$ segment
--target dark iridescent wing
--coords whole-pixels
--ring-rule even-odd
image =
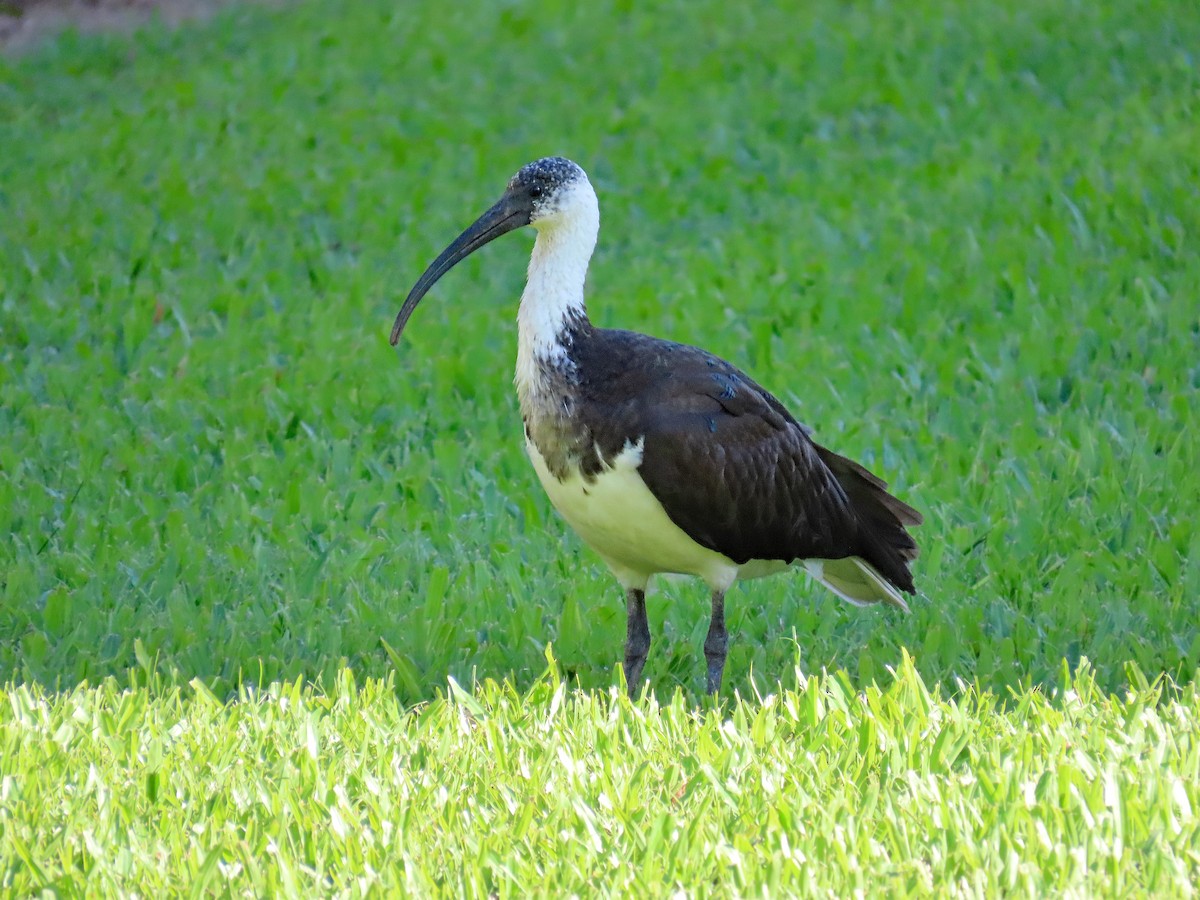
[[[579,369],[592,373],[592,383],[583,385],[593,416],[588,424],[605,459],[617,453],[629,434],[643,437],[641,476],[672,520],[696,542],[742,563],[752,559],[795,559],[863,557],[899,588],[913,590],[907,563],[916,556],[916,545],[903,526],[921,522],[917,512],[885,492],[886,485],[860,465],[818,446],[778,400],[730,364],[702,350],[630,333],[595,331],[576,349],[590,357]]]

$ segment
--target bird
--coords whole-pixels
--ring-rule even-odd
[[[636,699],[651,643],[646,604],[647,583],[653,574],[697,576],[710,590],[711,612],[704,646],[707,694],[720,692],[729,642],[725,619],[725,595],[735,582],[799,568],[848,603],[861,606],[880,603],[908,612],[903,593],[916,594],[910,567],[919,550],[908,528],[922,523],[921,513],[889,493],[885,482],[858,463],[821,446],[777,398],[736,367],[703,349],[624,330],[595,327],[588,318],[584,295],[585,279],[599,233],[599,203],[585,170],[564,157],[545,157],[519,168],[498,200],[438,255],[411,288],[394,322],[389,341],[395,347],[421,298],[458,262],[505,233],[531,225],[537,234],[517,312],[518,344],[514,378],[529,459],[554,508],[605,563],[626,594],[626,635],[622,665],[628,696]]]

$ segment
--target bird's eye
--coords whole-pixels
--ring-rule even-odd
[[[537,199],[541,197],[543,193],[543,188],[539,185],[532,185],[529,191],[530,198]]]

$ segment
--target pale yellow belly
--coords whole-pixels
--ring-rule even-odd
[[[536,447],[527,440],[527,450],[536,472],[553,505],[585,542],[605,560],[623,586],[644,588],[650,574],[675,573],[702,577],[713,589],[726,590],[738,576],[739,566],[727,557],[699,545],[670,520],[637,471],[641,458],[641,445],[630,445],[613,461],[613,465],[588,483],[577,472],[560,481],[551,474]]]

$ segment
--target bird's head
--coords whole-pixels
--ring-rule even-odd
[[[547,157],[530,163],[521,168],[510,180],[504,197],[513,197],[518,203],[525,204],[529,210],[529,224],[539,230],[554,226],[563,221],[576,219],[594,204],[594,193],[584,171],[570,160],[560,157]]]
[[[570,160],[560,157],[546,157],[524,165],[510,180],[502,197],[451,243],[425,271],[409,293],[395,321],[390,338],[393,345],[397,343],[409,318],[422,298],[437,281],[456,264],[484,245],[513,230],[530,224],[540,232],[554,231],[567,224],[583,222],[593,231],[598,227],[598,212],[595,194],[584,171]]]

